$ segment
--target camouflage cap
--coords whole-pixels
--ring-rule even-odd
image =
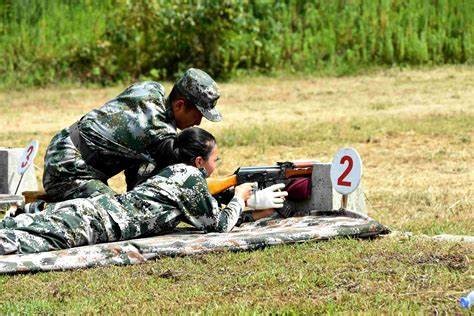
[[[198,108],[205,118],[211,121],[216,122],[220,121],[222,117],[219,111],[215,107],[220,94],[218,90],[216,82],[205,72],[201,70],[193,68],[189,68],[185,73],[175,84],[175,86],[182,95],[189,101]]]

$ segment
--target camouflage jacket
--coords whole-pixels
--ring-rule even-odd
[[[48,205],[43,212],[21,214],[15,217],[8,217],[0,222],[0,255],[11,253],[33,253],[121,240],[126,240],[160,234],[172,231],[182,220],[205,232],[228,232],[235,226],[244,207],[244,201],[235,196],[226,207],[220,208],[208,190],[206,180],[198,168],[182,164],[177,164],[168,167],[131,191],[115,197],[106,193],[90,198],[81,198]]]
[[[154,163],[160,160],[164,152],[163,147],[164,141],[172,138],[177,134],[175,121],[170,107],[166,104],[164,87],[159,83],[150,81],[133,84],[114,99],[97,109],[91,111],[81,118],[78,124],[81,137],[91,152],[95,154],[99,165],[98,169],[110,177],[128,168],[136,168],[132,173],[137,172],[139,164]]]
[[[150,214],[149,220],[144,218],[140,218],[140,225],[146,224],[150,227],[156,225],[161,226],[160,230],[172,229],[181,221],[186,222],[199,229],[208,232],[228,232],[235,226],[245,206],[244,201],[235,196],[222,210],[209,192],[204,173],[195,167],[183,164],[175,164],[163,169],[159,173],[138,186],[134,190],[121,195],[117,198],[125,208],[134,211],[139,209],[142,214]]]

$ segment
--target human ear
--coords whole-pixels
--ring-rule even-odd
[[[183,111],[185,105],[185,101],[182,99],[178,99],[173,102],[173,109],[175,114]]]
[[[205,161],[202,156],[199,156],[195,158],[194,163],[195,167],[199,168],[203,166],[205,162]]]

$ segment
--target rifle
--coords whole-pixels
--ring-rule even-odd
[[[310,161],[298,162],[277,162],[277,164],[272,166],[262,166],[240,167],[231,175],[219,178],[208,178],[207,180],[209,191],[213,196],[217,196],[232,187],[247,182],[257,182],[259,190],[260,189],[267,187],[276,183],[283,183],[287,184],[290,179],[297,177],[311,177],[313,168],[314,162]]]
[[[285,162],[279,162],[275,165],[269,166],[262,166],[240,167],[231,175],[217,178],[208,178],[207,182],[210,193],[221,203],[225,204],[233,197],[233,192],[229,190],[237,185],[248,182],[256,182],[258,185],[258,189],[262,189],[277,183],[283,183],[287,184],[292,179],[299,177],[307,177],[311,178],[314,161],[291,162],[287,161]],[[23,193],[27,204],[38,199],[49,200],[44,191],[25,191]]]

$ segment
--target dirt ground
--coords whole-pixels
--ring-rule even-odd
[[[274,78],[252,77],[229,83],[220,83],[222,95],[218,105],[225,117],[222,123],[203,122],[203,126],[216,135],[222,160],[218,175],[230,174],[239,166],[270,164],[281,160],[310,159],[328,162],[339,148],[349,146],[356,148],[363,159],[363,179],[369,215],[393,229],[433,235],[442,233],[474,235],[474,178],[472,141],[474,137],[474,67],[451,66],[424,70],[405,70],[393,69],[359,76],[336,78]],[[262,251],[212,254],[194,257],[166,258],[141,265],[124,267],[109,267],[63,272],[0,276],[0,312],[5,313],[120,313],[188,313],[195,311],[216,314],[287,313],[291,314],[348,313],[461,313],[456,300],[472,288],[473,248],[468,245],[412,239],[380,239],[371,241],[342,240],[267,248]],[[32,139],[40,140],[40,150],[36,160],[38,181],[41,179],[43,158],[49,140],[61,129],[71,124],[89,110],[99,106],[122,91],[125,85],[108,88],[74,88],[66,87],[0,92],[0,146],[23,147]],[[123,175],[118,175],[109,182],[120,193],[125,189]],[[167,92],[172,84],[166,83]]]
[[[225,119],[220,123],[203,122],[202,126],[217,136],[223,163],[216,174],[223,175],[233,172],[238,166],[265,164],[294,159],[313,159],[329,163],[339,147],[350,146],[356,148],[361,155],[364,165],[363,183],[366,191],[369,213],[381,221],[397,228],[429,233],[473,234],[472,225],[467,224],[473,217],[474,154],[472,148],[474,132],[474,67],[451,66],[427,70],[389,70],[362,76],[335,78],[270,78],[260,77],[220,84],[222,96],[218,105]],[[117,95],[125,86],[121,85],[110,88],[56,88],[0,92],[1,125],[0,146],[22,147],[32,139],[39,139],[41,146],[36,160],[38,180],[41,178],[42,159],[48,142],[57,131],[71,124],[85,113]],[[124,191],[123,175],[118,175],[109,182],[119,192]],[[171,84],[166,82],[165,87],[170,90]]]

